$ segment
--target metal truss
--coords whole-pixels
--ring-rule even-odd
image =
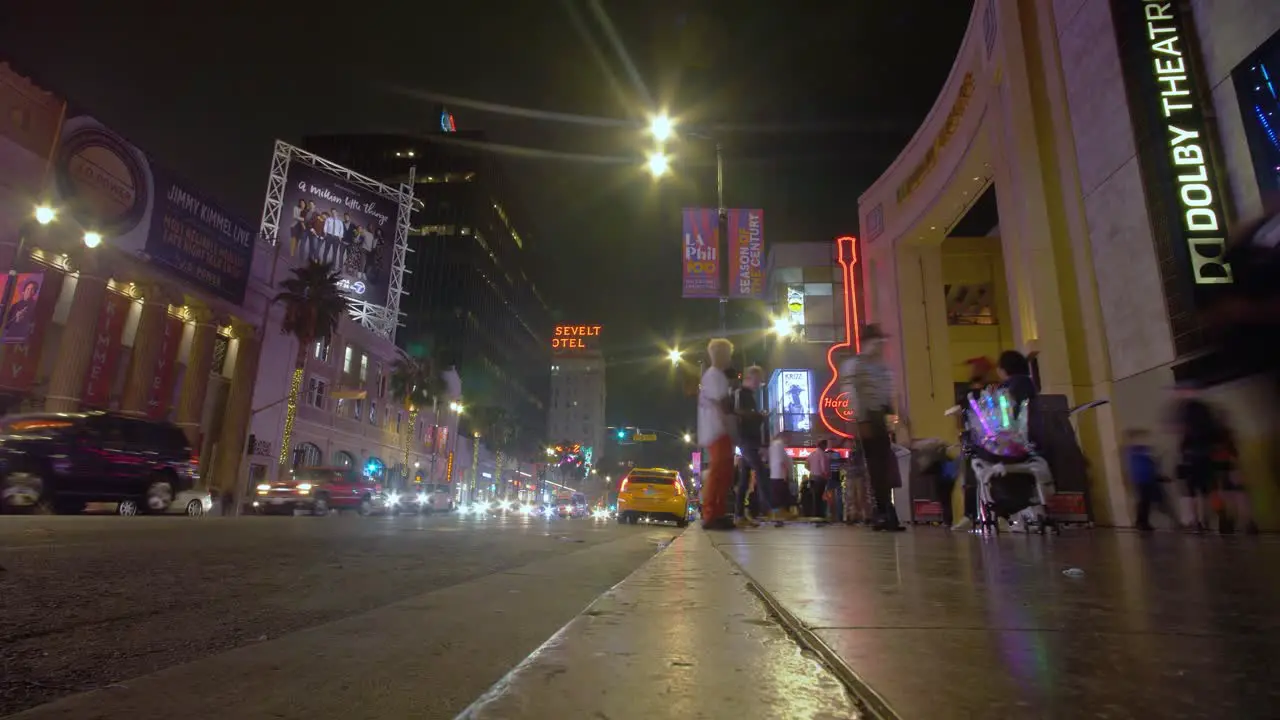
[[[280,216],[289,166],[293,162],[301,162],[336,176],[353,185],[395,201],[399,207],[393,247],[387,301],[385,306],[357,300],[350,300],[351,317],[365,327],[393,342],[399,322],[399,310],[403,289],[403,276],[406,270],[408,235],[413,204],[414,173],[411,168],[409,183],[403,183],[396,189],[277,139],[274,149],[268,187],[259,234],[260,241],[273,246],[279,242]]]

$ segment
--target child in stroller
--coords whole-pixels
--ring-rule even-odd
[[[962,412],[965,422],[962,444],[977,487],[979,522],[985,526],[995,525],[999,531],[1026,532],[1036,527],[1042,532],[1050,525],[1046,505],[1054,490],[1053,478],[1048,463],[1037,453],[1029,430],[1032,412],[1029,408],[1037,393],[1026,357],[1015,351],[1005,351],[1000,357],[996,368],[1002,382],[999,386],[969,393],[964,404],[952,410]]]

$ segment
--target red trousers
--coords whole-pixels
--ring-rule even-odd
[[[729,436],[725,435],[713,441],[708,449],[710,458],[710,467],[702,489],[702,518],[704,523],[723,517],[727,511],[727,498],[732,485],[734,466],[733,444]]]

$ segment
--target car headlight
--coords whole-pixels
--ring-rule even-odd
[[[427,497],[424,493],[419,493],[416,499],[419,504],[427,504]]]
[[[298,491],[303,492],[308,492],[313,488],[312,484],[308,483],[301,483],[296,486]]]
[[[257,484],[256,489],[259,491],[268,491],[272,488],[268,483]]]
[[[393,505],[399,504],[400,500],[400,495],[396,493],[392,493],[387,496],[388,504]]]
[[[502,511],[509,511],[512,507],[512,503],[509,501],[503,501],[498,504],[498,508]]]

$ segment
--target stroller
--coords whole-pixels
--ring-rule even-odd
[[[1028,400],[1017,403],[1005,388],[983,390],[980,395],[968,397],[966,405],[954,406],[947,415],[962,414],[965,428],[961,438],[963,451],[976,482],[978,527],[1001,529],[1000,519],[1006,519],[1010,530],[1016,532],[1058,530],[1048,513],[1048,503],[1054,492],[1054,480],[1048,462],[1037,453],[1028,430],[1030,413]]]

